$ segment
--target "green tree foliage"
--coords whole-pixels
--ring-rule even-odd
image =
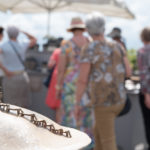
[[[137,61],[137,50],[133,49],[129,49],[131,50],[127,50],[127,55],[129,60],[131,64],[131,66],[133,70],[134,71],[138,70]]]

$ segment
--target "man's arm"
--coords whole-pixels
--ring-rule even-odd
[[[3,66],[2,62],[0,62],[0,69],[2,69],[2,70],[5,74],[6,76],[10,77],[14,75],[12,72],[8,71],[8,69],[7,68]],[[0,55],[3,53],[2,49],[0,49]]]
[[[26,32],[22,31],[21,32],[23,33],[28,37],[30,41],[29,46],[30,47],[32,47],[36,44],[37,40],[34,36]]]
[[[6,76],[10,77],[14,75],[14,74],[6,69],[0,61],[0,68],[2,69]]]

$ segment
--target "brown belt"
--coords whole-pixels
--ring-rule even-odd
[[[19,75],[24,73],[24,71],[16,71],[12,72],[14,75]]]

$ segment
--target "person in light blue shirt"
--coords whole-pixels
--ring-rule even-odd
[[[4,43],[1,47],[2,51],[3,59],[2,63],[4,67],[6,67],[9,71],[13,73],[13,72],[22,71],[25,69],[23,64],[21,62],[20,64],[20,59],[18,59],[18,55],[16,55],[16,53],[13,49],[12,45],[14,45],[14,46],[20,55],[23,61],[24,61],[25,57],[26,50],[28,49],[29,43],[19,43],[15,41],[9,40],[8,42]]]
[[[24,62],[26,50],[30,47],[33,47],[36,43],[36,38],[28,33],[24,32],[25,31],[20,31],[17,27],[13,26],[9,26],[7,29],[7,33],[9,38],[9,40],[3,44],[2,45],[0,49],[0,54],[2,55],[3,59],[3,60],[1,63],[3,67],[6,70],[5,75],[3,80],[4,98],[4,102],[16,105],[23,107],[28,107],[30,103],[29,96],[29,79],[25,71]],[[24,33],[27,37],[29,40],[30,41],[26,43],[22,43],[17,40],[18,36],[20,32]]]

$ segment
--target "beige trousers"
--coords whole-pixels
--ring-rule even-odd
[[[114,122],[117,115],[120,113],[124,106],[124,104],[120,104],[122,105],[118,105],[107,107],[102,107],[104,106],[97,107],[94,109],[95,115],[95,130],[94,128],[95,143],[96,145],[94,150],[117,150],[115,134]]]
[[[4,99],[3,99],[5,104],[6,103],[7,103],[15,105],[22,107],[28,108],[31,105],[30,84],[29,84],[27,79],[26,78],[26,74],[25,76],[22,72],[22,74],[15,75],[11,77],[4,77],[3,82]]]

